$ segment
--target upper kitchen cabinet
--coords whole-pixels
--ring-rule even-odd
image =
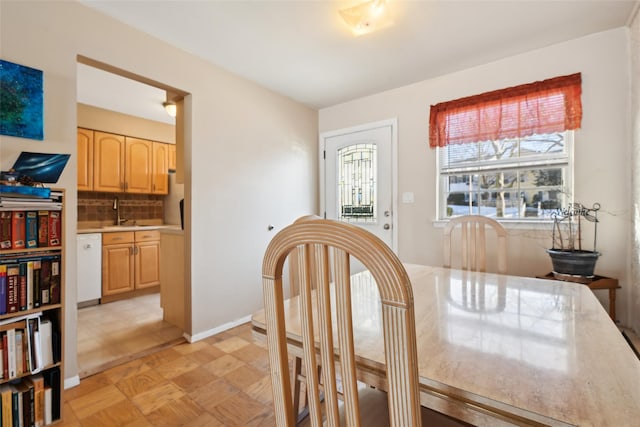
[[[152,192],[152,175],[153,153],[153,148],[154,142],[141,139],[126,137],[125,140],[126,145],[125,168],[125,192],[132,193],[148,194]]]
[[[122,192],[144,194],[153,194],[164,195],[168,194],[169,147],[173,145],[82,128],[78,128],[77,134],[78,148],[78,190],[83,191],[111,192],[118,193]]]
[[[168,146],[169,152],[168,169],[171,171],[176,171],[177,159],[177,154],[176,145],[174,144],[169,144]]]
[[[118,135],[95,131],[94,136],[94,191],[115,192],[121,192],[125,191],[125,136]]]
[[[78,164],[78,179],[77,188],[81,191],[93,191],[93,177],[94,169],[93,165],[94,161],[94,134],[93,130],[78,128],[77,131],[77,142]]]
[[[169,190],[168,186],[169,154],[170,145],[165,143],[153,142],[152,182],[152,194],[157,194],[164,195],[168,194]]]

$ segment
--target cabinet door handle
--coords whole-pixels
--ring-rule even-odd
[[[133,255],[134,253],[134,247],[130,247],[129,249],[130,253],[130,255]]]
[[[139,250],[138,246],[135,246],[134,249],[134,253],[136,256],[139,252]]]

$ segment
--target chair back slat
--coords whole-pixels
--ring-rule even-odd
[[[335,248],[334,253],[334,268],[336,285],[336,304],[339,347],[340,351],[339,358],[342,384],[347,425],[360,425],[360,412],[358,402],[354,340],[352,318],[350,265],[348,253]]]
[[[320,341],[320,352],[321,360],[325,407],[326,418],[330,425],[337,425],[339,422],[339,414],[337,385],[335,380],[336,376],[336,370],[334,360],[334,346],[333,325],[330,284],[328,279],[329,263],[328,247],[321,245],[310,245],[313,249],[312,258],[312,270],[316,277],[317,301],[317,318],[318,330]]]
[[[313,279],[311,273],[311,261],[308,249],[308,245],[303,245],[296,250],[298,250],[297,259],[298,263],[299,297],[300,308],[299,308],[303,345],[303,366],[305,370],[305,375],[307,383],[307,395],[309,407],[309,415],[312,426],[317,427],[322,426],[320,390],[320,383],[317,372],[314,367],[318,366],[315,349],[315,338],[314,324],[312,314],[313,309],[312,298],[312,286]],[[287,397],[291,395],[291,391],[287,391]],[[287,406],[288,410],[293,410]]]
[[[287,336],[283,308],[282,271],[285,260],[293,249],[297,252],[294,258],[298,267],[294,273],[299,283],[299,315],[301,327],[304,366],[307,383],[311,426],[321,426],[324,420],[330,426],[339,426],[338,408],[337,376],[341,378],[346,426],[360,426],[352,312],[350,257],[356,258],[368,269],[376,283],[380,294],[387,376],[390,425],[395,427],[416,426],[421,424],[415,324],[412,289],[407,273],[397,257],[386,244],[369,232],[349,224],[323,219],[309,219],[288,226],[274,237],[266,250],[263,265],[263,282],[268,346],[277,426],[293,426],[295,422],[292,406],[291,384],[289,378]],[[322,367],[322,385],[318,376],[319,362]],[[324,404],[320,400],[320,388],[324,394]]]

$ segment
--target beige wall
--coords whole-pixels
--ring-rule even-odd
[[[229,73],[74,2],[4,2],[0,4],[0,58],[44,71],[45,140],[40,142],[4,136],[0,137],[0,168],[9,167],[20,152],[25,150],[72,153],[72,157],[58,184],[67,189],[66,232],[66,298],[65,377],[71,385],[77,373],[76,342],[76,255],[75,251],[77,162],[75,157],[77,116],[76,102],[76,59],[79,55],[102,62],[181,90],[189,94],[185,99],[185,195],[188,200],[189,224],[185,231],[187,249],[186,258],[191,285],[187,297],[193,300],[189,334],[202,337],[247,316],[262,305],[260,266],[265,248],[274,232],[267,231],[268,224],[274,224],[277,230],[300,215],[317,211],[317,112]]]
[[[640,335],[640,4],[636,9],[636,13],[630,28],[631,78],[631,89],[632,107],[631,112],[633,144],[631,157],[632,161],[633,182],[632,191],[634,220],[635,226],[635,232],[630,234],[634,240],[632,242],[634,250],[632,252],[633,259],[630,263],[631,277],[630,285],[631,291],[629,302],[629,312],[630,316],[629,325]]]
[[[627,266],[629,262],[631,220],[630,191],[629,55],[628,32],[623,28],[593,35],[425,81],[321,110],[319,114],[320,133],[395,117],[398,117],[398,193],[414,192],[415,204],[404,204],[399,201],[398,224],[399,257],[405,261],[440,265],[442,261],[441,249],[442,229],[434,221],[436,214],[436,152],[428,147],[429,106],[444,101],[571,73],[583,72],[583,128],[576,132],[575,155],[575,199],[585,204],[600,202],[603,208],[599,233],[598,248],[602,253],[596,273],[620,278],[623,288],[618,297],[618,318],[628,321],[629,284]],[[509,274],[533,276],[550,272],[551,264],[545,251],[551,244],[550,226],[509,228]],[[605,302],[606,295],[598,295]]]

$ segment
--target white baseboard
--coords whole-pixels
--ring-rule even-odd
[[[80,383],[80,379],[78,375],[75,376],[70,378],[65,378],[64,383],[64,388],[65,390],[79,385]]]
[[[193,343],[217,334],[233,328],[240,325],[248,322],[251,320],[251,316],[249,314],[248,316],[241,318],[206,331],[198,333],[194,335],[189,335],[185,333],[183,336],[189,343]]]

